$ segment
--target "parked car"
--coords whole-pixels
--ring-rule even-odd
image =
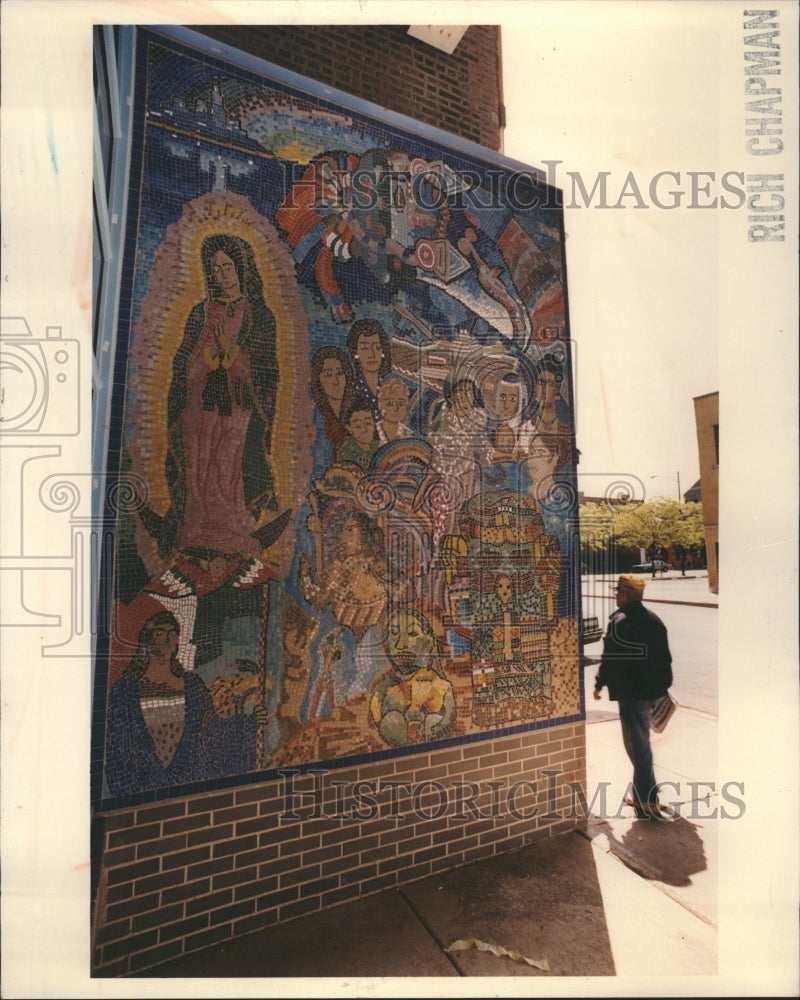
[[[599,620],[597,616],[590,616],[583,619],[582,639],[584,645],[590,644],[596,642],[602,638],[603,630],[599,624]]]
[[[632,567],[632,572],[669,572],[672,568],[672,564],[660,559],[656,559],[651,562],[637,564]]]

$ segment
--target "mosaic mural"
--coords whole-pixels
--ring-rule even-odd
[[[550,723],[580,714],[573,429],[560,208],[525,175],[423,136],[204,53],[151,31],[139,32],[134,136],[112,448],[108,464],[118,483],[113,510],[114,550],[109,639],[97,662],[102,799],[129,798],[286,767],[397,752],[434,742]]]

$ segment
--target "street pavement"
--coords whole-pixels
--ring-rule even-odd
[[[320,976],[326,979],[325,995],[390,996],[409,991],[407,977],[437,977],[435,995],[463,995],[454,977],[493,977],[500,985],[521,977],[578,977],[580,995],[610,995],[627,984],[617,995],[691,995],[737,995],[714,989],[717,970],[718,829],[723,809],[733,819],[741,809],[735,789],[722,790],[717,779],[717,704],[708,691],[716,674],[716,596],[708,593],[705,573],[683,578],[674,574],[649,583],[644,596],[667,623],[679,678],[680,706],[664,733],[653,735],[656,777],[666,785],[661,800],[673,807],[672,821],[639,820],[623,802],[632,770],[623,748],[615,702],[590,698],[601,642],[587,647],[587,803],[590,811],[585,828],[508,853],[224,943],[140,974],[137,978],[192,978],[191,995],[245,996],[241,985],[228,994],[219,991],[229,979],[292,977],[293,995],[319,996]],[[584,579],[585,599],[605,602],[598,614],[604,627],[612,606],[607,592],[612,580]],[[686,655],[710,657],[698,688],[684,674]],[[669,616],[689,613],[693,622],[688,640]],[[593,986],[594,977],[620,977],[615,987],[602,978]]]

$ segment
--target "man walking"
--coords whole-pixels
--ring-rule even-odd
[[[662,621],[642,603],[645,579],[632,575],[621,575],[614,588],[617,610],[612,613],[604,640],[603,653],[595,682],[594,699],[600,700],[602,687],[608,687],[609,699],[618,701],[624,746],[633,766],[633,797],[625,801],[634,807],[638,818],[668,819],[659,806],[650,740],[651,712],[653,703],[665,694],[672,683],[671,654],[669,649],[667,631]]]

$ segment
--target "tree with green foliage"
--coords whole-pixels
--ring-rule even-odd
[[[681,573],[685,575],[686,561],[688,554],[699,553],[705,544],[705,532],[702,513],[702,504],[698,502],[682,503],[673,500],[665,501],[663,509],[670,528],[671,538],[670,543],[680,562]]]
[[[681,561],[681,571],[685,575],[686,554],[702,545],[703,537],[702,506],[698,503],[685,504],[666,497],[660,497],[651,501],[624,509],[616,519],[616,536],[619,544],[643,547],[647,551],[649,560],[653,561],[661,551],[671,547],[677,552]]]
[[[704,545],[704,529],[701,503],[681,503],[668,497],[660,497],[645,503],[616,505],[609,503],[600,504],[591,502],[581,504],[579,510],[581,541],[585,551],[599,554],[607,551],[610,545],[645,549],[651,562],[663,551],[671,547],[680,561],[681,572],[684,576],[688,554],[700,553]]]
[[[615,529],[614,508],[608,504],[599,504],[591,502],[579,504],[579,521],[581,542],[591,552],[603,552],[613,538]]]

